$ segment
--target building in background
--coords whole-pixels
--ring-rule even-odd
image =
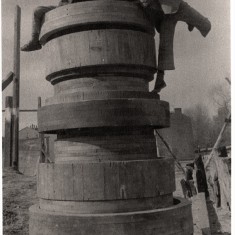
[[[195,156],[194,153],[194,142],[191,118],[183,114],[181,108],[175,108],[174,112],[171,113],[171,124],[170,128],[166,128],[159,131],[159,132],[163,137],[169,145],[171,149],[176,156],[181,161],[193,160]],[[160,156],[164,157],[166,156],[170,156],[169,152],[159,138],[157,138],[157,143],[159,150]]]
[[[31,125],[30,127],[26,127],[20,130],[19,133],[19,171],[24,174],[30,176],[35,176],[37,171],[37,166],[40,160],[41,148],[41,139],[39,138],[39,134],[38,129],[36,125]],[[44,140],[45,148],[44,150],[47,155],[48,158],[49,156],[50,161],[54,161],[54,142],[56,138],[56,135],[44,135]]]
[[[20,130],[19,133],[19,139],[30,139],[39,138],[39,134],[38,129],[36,125],[31,125],[30,127],[26,127]]]

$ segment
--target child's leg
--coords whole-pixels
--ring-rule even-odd
[[[158,53],[158,70],[163,70],[161,71],[168,70],[174,70],[175,68],[174,63],[173,44],[174,39],[175,29],[177,23],[177,19],[175,18],[175,14],[167,14],[169,15],[165,15],[165,16],[161,23],[160,32],[159,52]]]
[[[46,6],[48,7],[42,6],[38,6],[34,11],[33,15],[32,32],[32,36],[30,41],[22,47],[21,46],[21,51],[32,51],[41,49],[41,45],[39,41],[39,37],[42,25],[43,20],[46,13],[56,8],[55,6]]]
[[[164,71],[162,70],[158,70],[157,75],[156,81],[155,84],[153,91],[154,92],[159,93],[161,90],[162,89],[167,86],[166,85],[166,84],[164,80]]]
[[[41,6],[37,7],[34,11],[33,16],[32,31],[32,35],[36,34],[37,35],[39,36],[41,29],[43,20],[46,13],[56,8],[55,6]]]
[[[174,38],[175,28],[177,21],[174,16],[175,14],[164,15],[162,22],[161,20],[160,29],[160,40],[159,44],[158,61],[158,71],[155,86],[153,91],[159,93],[165,86],[166,88],[166,84],[164,80],[164,71],[167,70],[174,70],[175,68],[174,64],[173,43]]]
[[[176,13],[177,15],[178,21],[182,21],[185,22],[192,27],[196,27],[205,38],[209,32],[211,28],[211,24],[209,20],[193,8],[189,6],[186,2],[182,1],[179,8],[178,12]]]
[[[211,25],[209,20],[203,16],[198,12],[183,1],[182,1],[179,7],[179,10],[174,14],[169,14],[165,15],[164,19],[162,20],[160,30],[160,41],[159,48],[158,65],[158,69],[161,70],[173,70],[175,69],[174,65],[173,44],[175,29],[175,27],[178,21],[182,21],[187,23],[188,25],[189,31],[192,31],[193,27],[196,27],[201,33],[204,37],[207,35],[211,28]]]

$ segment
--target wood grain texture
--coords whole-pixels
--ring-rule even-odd
[[[6,78],[2,80],[2,92],[13,80],[14,76],[15,76],[13,72],[9,72],[6,76]]]
[[[149,88],[148,86],[149,82],[149,80],[137,77],[117,76],[112,75],[100,76],[97,75],[93,77],[83,77],[76,79],[72,79],[63,81],[54,85],[54,91],[55,95],[62,95],[69,94],[77,92],[81,92],[85,93],[92,92],[115,92],[113,91],[125,92],[129,91],[136,92],[147,92]]]
[[[153,159],[157,158],[156,147],[156,141],[154,135],[111,135],[105,134],[102,136],[82,136],[74,138],[70,138],[60,139],[56,141],[54,146],[55,154],[55,162],[71,163],[82,162],[98,162],[105,161],[128,160]]]
[[[60,130],[67,129],[85,128],[104,127],[108,127],[141,126],[151,126],[155,128],[169,127],[169,103],[155,99],[113,99],[111,100],[98,100],[81,102],[69,103],[46,106],[42,107],[38,112],[38,124],[40,132],[55,133]]]
[[[21,8],[17,5],[15,6],[14,27],[14,43],[13,60],[14,58],[13,65],[13,72],[15,76],[13,78],[13,100],[12,125],[12,156],[12,164],[14,168],[14,169],[18,170],[19,158],[19,143],[18,145],[19,137],[19,116],[20,94],[20,37],[21,29],[20,31],[21,25]]]
[[[13,100],[12,96],[6,96],[5,101],[5,136],[3,144],[4,144],[3,149],[4,153],[3,156],[4,158],[3,163],[3,167],[8,167],[12,166],[12,141],[13,135],[12,137],[13,132],[12,127],[12,108]]]
[[[230,168],[231,166],[231,159],[226,158],[222,158],[218,156],[218,154],[217,153],[214,157],[214,161],[216,165],[219,183],[220,185],[221,203],[221,207],[225,209],[231,208],[231,167],[229,171],[229,160],[230,162]]]
[[[47,76],[46,79],[51,82],[52,85],[55,85],[61,82],[74,79],[92,77],[96,79],[100,77],[108,77],[106,76],[118,77],[122,76],[123,77],[133,77],[145,79],[147,81],[151,81],[154,79],[154,75],[157,71],[157,69],[153,67],[144,66],[140,65],[134,65],[128,64],[130,65],[122,64],[112,64],[107,65],[95,65],[79,67],[70,68],[70,69],[55,72]]]
[[[41,31],[40,40],[42,44],[46,43],[52,36],[66,30],[72,31],[74,29],[78,31],[85,30],[95,26],[97,29],[105,26],[112,25],[113,28],[121,26],[125,28],[134,28],[137,30],[141,30],[149,33],[154,35],[154,29],[153,27],[147,18],[142,8],[137,4],[132,3],[127,1],[106,1],[86,1],[60,7],[54,10],[47,13],[45,17],[45,21]]]
[[[63,94],[54,96],[45,100],[45,105],[52,105],[56,104],[69,103],[85,101],[99,100],[118,99],[141,99],[139,98],[148,99],[159,99],[159,95],[155,93],[148,92],[134,91],[98,91],[84,92],[80,91],[82,92],[75,92],[71,94]]]
[[[192,210],[194,211],[194,215],[193,216],[194,222],[201,232],[202,235],[211,235],[209,219],[205,194],[203,191],[202,193],[198,193],[198,194],[192,197]]]
[[[71,213],[88,214],[111,213],[115,213],[132,212],[136,211],[149,210],[163,208],[173,205],[173,199],[172,194],[163,195],[151,198],[131,199],[117,200],[95,201],[61,201],[41,199],[39,201],[40,208],[47,211],[58,212],[62,211],[64,212]]]
[[[71,164],[67,163],[63,164],[46,164],[41,163],[39,167],[38,190],[38,194],[39,198],[54,200],[85,201],[97,201],[146,198],[159,196],[173,193],[175,189],[174,172],[174,163],[172,159],[153,159],[149,160],[129,161],[120,161],[93,163],[81,163]]]
[[[193,230],[191,206],[187,201],[179,199],[173,199],[173,193],[175,189],[174,160],[170,158],[158,158],[156,151],[156,145],[153,133],[153,129],[168,127],[170,120],[169,103],[159,100],[159,96],[148,91],[148,83],[152,80],[157,69],[156,62],[154,32],[153,27],[147,19],[142,8],[133,2],[102,0],[98,1],[84,1],[58,8],[46,14],[40,39],[49,62],[46,66],[46,78],[54,87],[55,93],[53,97],[46,100],[46,105],[38,110],[38,124],[40,132],[57,134],[57,140],[55,144],[55,163],[39,163],[37,192],[40,199],[39,206],[30,207],[30,235],[65,235],[69,234],[84,235],[98,234],[103,235],[148,235],[152,234],[177,235],[191,235]]]
[[[67,74],[71,75],[71,70],[73,70],[74,74],[78,76],[86,76],[93,72],[96,73],[93,67],[99,67],[98,73],[105,74],[105,73],[118,74],[123,73],[123,67],[125,68],[124,72],[131,74],[129,75],[138,74],[138,67],[141,67],[146,74],[154,74],[156,70],[155,42],[153,37],[145,33],[131,30],[111,29],[107,29],[105,30],[96,30],[84,31],[77,33],[73,33],[61,36],[50,41],[44,46],[43,50],[47,55],[49,63],[46,66],[46,72],[48,81],[52,78],[59,77],[63,74],[62,78]],[[89,70],[83,70],[88,66]]]
[[[30,214],[29,231],[31,235],[42,235],[46,234],[55,235],[68,235],[66,234],[74,235],[89,235],[94,234],[107,235],[124,235],[128,234],[143,235],[155,234],[174,235],[189,235],[193,234],[193,228],[191,208],[191,203],[184,199],[177,199],[178,203],[172,206],[166,208],[151,210],[140,211],[136,212],[116,213],[92,214],[86,214],[59,212],[55,212],[39,209],[39,206],[34,206],[30,208]]]

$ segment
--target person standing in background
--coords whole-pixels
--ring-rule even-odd
[[[209,197],[209,193],[208,188],[206,175],[204,165],[202,160],[202,156],[200,154],[195,160],[196,169],[196,173],[197,187],[199,193],[201,192],[205,192],[206,199],[207,198]]]

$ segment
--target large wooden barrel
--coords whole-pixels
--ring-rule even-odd
[[[140,6],[131,2],[121,1],[87,1],[61,7],[48,13],[41,34],[41,42],[45,43],[44,50],[50,62],[46,66],[46,78],[55,86],[55,96],[46,100],[46,105],[38,112],[39,130],[48,133],[56,133],[64,129],[71,129],[126,126],[142,126],[165,127],[169,126],[169,110],[168,103],[159,100],[159,96],[148,92],[148,84],[153,78],[156,68],[156,61],[154,35],[154,30]]]
[[[41,163],[38,172],[38,189],[39,205],[30,208],[30,235],[48,234],[55,235],[78,234],[89,235],[99,233],[103,235],[126,235],[175,234],[188,235],[192,233],[192,216],[190,212],[190,204],[183,200],[173,200],[173,193],[175,189],[174,166],[174,160],[166,158],[159,158],[157,154],[153,129],[169,127],[169,103],[160,100],[159,95],[148,92],[148,84],[153,78],[156,71],[156,61],[154,37],[154,29],[140,6],[134,2],[102,0],[99,1],[86,1],[60,7],[46,14],[40,37],[43,49],[50,61],[46,66],[46,78],[54,87],[54,96],[46,100],[45,105],[38,111],[38,124],[40,132],[57,134],[57,139],[55,143],[55,163]]]

